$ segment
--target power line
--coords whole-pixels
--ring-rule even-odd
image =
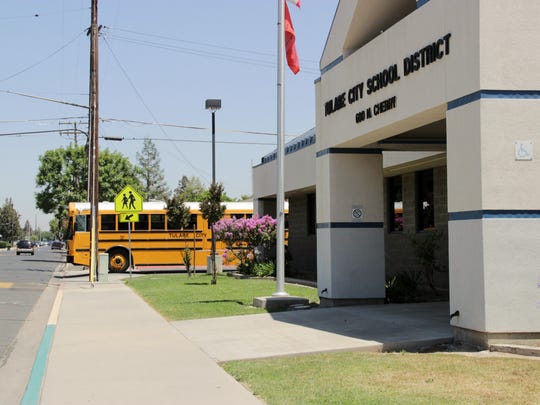
[[[101,122],[111,122],[130,123],[142,125],[152,125],[168,127],[187,129],[196,130],[202,130],[207,131],[211,129],[207,127],[192,126],[176,124],[164,123],[153,122],[149,122],[134,120],[123,119],[105,118],[101,118]],[[226,132],[248,134],[258,135],[273,136],[278,135],[274,132],[269,132],[245,130],[235,129],[226,129],[220,128],[219,131],[222,132]],[[294,137],[297,135],[286,135],[290,137]]]
[[[267,56],[273,59],[276,59],[276,54],[244,49],[229,47],[196,41],[188,40],[165,36],[154,34],[146,33],[138,31],[129,30],[118,28],[112,27],[114,28],[106,27],[109,29],[128,33],[143,36],[167,40],[175,42],[185,43],[194,45],[207,47],[238,52],[242,53],[255,54],[263,56]],[[307,59],[302,59],[303,62],[318,64],[320,61]]]
[[[42,130],[40,131],[30,131],[18,132],[4,133],[0,133],[0,137],[11,136],[32,135],[36,134],[53,133],[57,133],[66,132],[66,130]]]
[[[10,120],[0,121],[0,124],[5,124],[24,123],[35,123],[51,121],[73,120],[80,120],[89,118],[86,116],[82,117],[78,116],[80,117],[71,117],[49,118],[33,119],[21,120]]]
[[[30,98],[57,103],[76,107],[81,108],[87,109],[90,107],[82,105],[65,101],[48,98],[22,93],[12,91],[8,90],[4,90],[0,89],[0,92],[17,95]]]
[[[145,102],[141,95],[130,78],[117,57],[110,46],[106,38],[103,38],[107,47],[111,53],[111,54],[121,70],[126,78],[126,79],[133,89],[139,99],[154,121],[157,121],[153,113]],[[197,169],[185,155],[173,144],[175,148],[179,154],[184,160],[193,170],[197,171]],[[162,126],[158,126],[161,132],[167,137],[169,137],[165,131]]]
[[[211,140],[191,139],[174,139],[170,138],[128,137],[100,136],[101,139],[112,141],[143,141],[146,139],[150,139],[153,141],[166,141],[175,142],[198,143],[211,143]],[[86,134],[84,131],[71,129],[61,129],[57,130],[26,131],[5,133],[0,133],[0,137],[30,135],[34,135],[50,133],[64,134],[69,135],[75,132]],[[248,145],[270,146],[275,145],[275,143],[261,142],[230,141],[229,141],[216,141],[216,143],[223,144]]]
[[[158,126],[163,131],[162,127],[169,127],[196,130],[208,131],[209,127],[203,127],[190,125],[186,125],[167,123],[161,123],[156,121],[152,122],[124,119],[108,118],[100,118],[100,122],[117,122],[121,123],[145,125]],[[28,94],[13,91],[0,89],[0,92],[51,102],[87,109],[87,106],[82,105],[61,100],[54,99]],[[246,134],[272,136],[276,136],[277,134],[273,132],[233,129],[225,129],[221,128],[219,132],[226,132]],[[5,123],[20,123],[56,120],[85,119],[88,117],[67,117],[65,118],[55,118],[31,120],[5,121],[0,121],[0,124]],[[142,97],[126,74],[126,78],[138,96],[144,106],[154,119],[155,118],[153,114],[142,98]],[[294,137],[297,135],[285,135],[288,137]]]
[[[13,74],[2,79],[0,79],[0,83],[6,81],[23,73],[35,67],[49,59],[77,40],[84,32],[84,31],[78,34],[71,40],[57,49],[49,55],[35,63]]]
[[[274,55],[251,51],[210,45],[193,41],[187,41],[157,36],[159,38],[166,38],[170,40],[195,44],[226,50],[232,50],[236,52],[267,56],[269,60],[258,59],[251,57],[220,53],[207,50],[183,47],[175,45],[156,42],[148,40],[125,37],[120,35],[108,34],[108,38],[122,42],[159,49],[175,52],[188,54],[222,60],[239,63],[271,68],[275,68],[276,64]],[[316,67],[316,62],[308,62],[302,60],[304,64],[301,72],[305,73],[320,74],[318,68],[305,67],[305,63],[313,63]],[[143,35],[150,35],[148,34],[140,34]]]
[[[117,141],[143,141],[146,139],[150,139],[153,141],[164,141],[175,142],[198,143],[211,143],[211,140],[189,139],[179,139],[147,137],[120,137],[105,136],[101,137],[106,140]],[[232,141],[216,141],[216,143],[223,144],[248,145],[275,146],[275,142],[271,143],[265,142],[254,142]]]

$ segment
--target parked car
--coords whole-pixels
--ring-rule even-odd
[[[29,254],[34,255],[34,247],[32,243],[28,240],[21,240],[17,243],[16,248],[16,254],[19,255],[24,253],[25,254]]]
[[[55,249],[60,250],[64,248],[64,243],[61,241],[56,240],[51,243],[51,249]]]

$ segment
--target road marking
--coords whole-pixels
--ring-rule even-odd
[[[39,402],[43,380],[45,374],[49,353],[51,349],[57,321],[59,310],[63,295],[63,290],[62,285],[60,285],[53,305],[43,337],[36,356],[28,384],[20,405],[37,405]]]
[[[8,289],[12,287],[14,283],[10,282],[0,282],[0,289]]]

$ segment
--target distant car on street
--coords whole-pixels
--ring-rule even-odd
[[[55,249],[60,250],[64,248],[64,243],[61,241],[56,240],[51,243],[51,249]]]
[[[23,254],[27,254],[34,255],[34,247],[32,243],[28,240],[21,240],[17,243],[16,248],[16,254],[18,255]]]

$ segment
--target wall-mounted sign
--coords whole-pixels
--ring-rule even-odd
[[[515,153],[515,160],[520,161],[529,161],[533,159],[533,145],[532,141],[516,141],[514,145]]]
[[[451,32],[447,34],[407,56],[403,58],[402,64],[396,63],[391,65],[361,82],[356,84],[348,90],[340,93],[331,99],[324,102],[324,108],[325,116],[328,116],[364,98],[364,94],[370,95],[399,81],[402,76],[405,77],[426,67],[450,54],[450,44]],[[396,108],[396,96],[378,102],[367,108],[360,111],[355,114],[355,122],[359,123],[392,109]]]
[[[351,216],[353,221],[363,221],[365,215],[363,207],[359,205],[353,205],[352,208],[351,212]]]

